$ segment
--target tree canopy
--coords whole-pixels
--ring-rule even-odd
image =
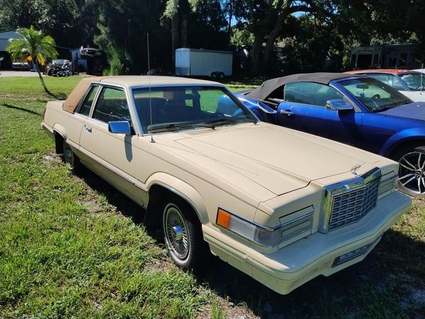
[[[150,33],[152,68],[159,69],[163,72],[173,72],[174,50],[179,47],[186,47],[241,51],[249,52],[249,73],[255,75],[271,74],[283,70],[290,72],[310,70],[338,70],[346,64],[349,51],[354,46],[384,43],[417,43],[424,53],[425,41],[425,0],[400,1],[396,0],[227,0],[35,0],[31,1],[15,0],[1,0],[0,13],[0,30],[6,31],[33,26],[52,36],[61,47],[76,47],[94,45],[105,51],[109,61],[111,73],[143,73],[147,71],[146,35]]]

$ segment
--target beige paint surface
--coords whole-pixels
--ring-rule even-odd
[[[218,127],[214,130],[206,128],[154,134],[152,143],[151,136],[140,134],[125,136],[108,132],[107,124],[90,118],[64,110],[64,102],[49,102],[42,125],[48,130],[61,135],[71,146],[84,164],[119,190],[141,205],[147,207],[149,200],[149,191],[153,185],[161,185],[178,194],[193,206],[202,224],[204,239],[208,242],[213,253],[278,292],[285,294],[318,275],[329,275],[362,260],[365,255],[337,268],[331,268],[331,261],[340,254],[348,252],[370,242],[375,243],[380,237],[410,205],[411,199],[394,190],[380,197],[376,208],[358,222],[327,234],[318,233],[318,227],[323,214],[321,207],[325,186],[354,179],[353,168],[359,176],[376,167],[380,168],[383,175],[397,172],[398,166],[395,162],[371,153],[319,137],[266,123],[249,123]],[[292,242],[287,242],[275,247],[263,247],[215,225],[217,209],[221,207],[246,220],[265,227],[277,227],[281,217],[310,206],[315,210],[311,236]],[[127,93],[131,115],[136,114],[129,92],[132,87],[186,85],[222,85],[214,82],[166,77],[108,77],[85,82],[71,94],[69,105],[78,105],[79,100],[92,82],[122,87]]]

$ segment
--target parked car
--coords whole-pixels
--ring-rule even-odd
[[[380,156],[329,140],[262,122],[221,84],[207,81],[168,77],[119,77],[85,78],[74,90],[66,101],[54,101],[47,104],[42,126],[55,137],[56,150],[74,169],[83,164],[146,209],[148,225],[161,227],[168,251],[173,261],[182,268],[194,267],[204,260],[207,250],[281,294],[286,294],[318,275],[328,276],[360,261],[376,246],[383,234],[411,204],[411,198],[395,190],[395,183],[398,167],[397,163]]]
[[[293,75],[274,79],[264,82],[262,86],[252,91],[242,93],[238,95],[241,101],[265,121],[321,136],[358,147],[393,159],[400,163],[399,180],[399,188],[410,195],[424,194],[425,190],[425,103],[412,101],[391,87],[379,81],[369,77],[334,73],[314,73]]]
[[[13,62],[12,64],[12,68],[13,70],[22,71],[30,71],[32,68],[31,64],[30,64],[27,62]]]
[[[71,61],[64,59],[56,59],[49,63],[46,69],[45,73],[50,76],[63,77],[67,77],[72,75],[73,74],[72,69],[72,65]]]
[[[424,90],[425,86],[425,75],[419,72],[406,70],[396,69],[373,69],[371,70],[365,70],[351,71],[346,73],[350,74],[367,75],[377,80],[381,81],[397,90],[414,101],[417,102],[425,102],[425,94]]]

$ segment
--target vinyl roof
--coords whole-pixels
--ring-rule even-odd
[[[182,77],[162,76],[112,76],[108,77],[101,77],[96,80],[102,83],[109,84],[113,84],[132,87],[135,86],[152,86],[175,85],[205,85],[224,86],[221,84],[216,82],[204,80],[187,78]]]
[[[81,99],[92,83],[97,83],[129,87],[145,87],[172,86],[179,86],[183,85],[192,86],[225,86],[217,82],[202,80],[179,77],[159,76],[106,76],[104,77],[89,77],[83,78],[70,94],[63,105],[63,109],[68,112],[73,113],[76,109]]]
[[[266,81],[259,87],[246,95],[250,98],[263,100],[267,98],[277,89],[284,85],[289,83],[302,82],[313,82],[328,85],[331,81],[340,79],[345,78],[351,77],[350,75],[341,73],[305,73],[301,74],[296,74],[283,77],[276,78]]]

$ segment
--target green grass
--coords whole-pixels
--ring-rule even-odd
[[[196,316],[196,310],[206,301],[207,293],[203,293],[193,277],[171,266],[160,272],[153,265],[164,260],[164,251],[147,235],[142,226],[137,225],[129,218],[119,214],[113,206],[109,205],[105,197],[89,189],[85,183],[71,175],[67,167],[50,155],[53,144],[45,132],[40,129],[41,115],[45,101],[15,99],[8,94],[6,106],[0,105],[0,305],[0,318],[20,318],[24,317],[45,318],[95,317],[126,318],[142,317],[147,318],[184,318]],[[23,88],[30,94],[30,86],[20,80],[13,79],[0,84],[1,89],[4,93],[3,83],[20,95]],[[69,91],[76,79],[71,79],[65,88],[55,87],[55,91]],[[99,207],[97,213],[91,213],[86,203],[93,203]],[[42,94],[36,84],[33,89],[39,98]],[[13,87],[15,80],[19,85]]]
[[[97,178],[87,173],[75,178],[61,161],[53,155],[53,141],[40,128],[41,115],[47,98],[42,92],[37,79],[0,78],[0,318],[233,318],[242,315],[247,318],[281,316],[287,318],[424,318],[425,310],[425,199],[417,199],[413,208],[383,239],[374,252],[362,263],[329,278],[318,278],[287,296],[279,296],[223,262],[212,260],[205,273],[194,275],[185,273],[174,267],[165,255],[164,249],[146,233],[142,224],[138,223],[139,209],[133,205],[126,206],[128,201]],[[79,78],[62,79],[48,78],[47,83],[54,93],[68,93]]]
[[[8,77],[0,78],[0,97],[27,97],[32,99],[37,98],[41,99],[45,98],[41,87],[40,80],[36,77]],[[66,78],[54,77],[44,77],[47,86],[51,91],[58,95],[62,94],[66,94],[70,92],[75,85],[82,79],[78,76],[74,76]]]

